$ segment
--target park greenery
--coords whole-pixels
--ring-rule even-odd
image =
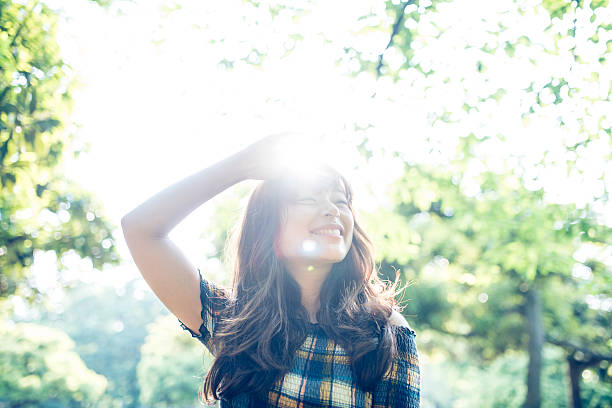
[[[404,135],[410,133],[412,123],[425,123],[428,130],[421,137],[430,153],[421,157],[406,150],[400,141],[384,145],[390,159],[401,163],[402,172],[387,191],[388,204],[357,215],[374,242],[381,276],[393,280],[397,270],[406,288],[400,297],[404,314],[415,330],[422,364],[422,407],[612,407],[612,235],[608,219],[612,133],[611,101],[612,9],[606,0],[495,1],[475,10],[460,24],[448,18],[466,4],[459,1],[379,1],[369,14],[358,17],[362,29],[350,35],[328,39],[339,51],[338,63],[351,78],[371,77],[389,88],[378,90],[406,111]],[[67,268],[61,257],[69,250],[90,261],[97,270],[120,263],[112,234],[118,227],[105,217],[103,205],[95,196],[95,188],[79,186],[60,170],[63,158],[81,153],[72,147],[79,131],[70,121],[76,74],[61,58],[55,35],[58,15],[42,1],[0,1],[0,333],[0,406],[185,407],[198,405],[198,391],[211,358],[199,342],[189,336],[150,291],[143,291],[136,280],[120,290],[93,288],[85,283],[66,287],[67,301],[56,311],[29,278],[36,251],[55,251],[59,274]],[[213,199],[213,223],[201,234],[214,248],[206,255],[223,263],[225,241],[250,190],[239,184]],[[278,35],[279,42],[290,38],[296,49],[305,35],[299,20],[309,13],[310,2],[244,1],[236,16],[270,23],[287,18],[297,22]],[[245,55],[233,53],[214,63],[231,72],[242,61],[263,70],[272,54],[265,43],[249,37]],[[367,161],[382,154],[376,143],[378,123],[355,123],[355,147]],[[24,298],[38,314],[27,321],[14,320],[11,298]],[[375,50],[364,45],[366,36],[384,36],[383,46]],[[181,2],[168,2],[159,15],[181,13]],[[112,1],[96,1],[101,7],[112,7]],[[423,116],[417,105],[427,107]]]
[[[74,79],[69,66],[62,61],[55,35],[57,16],[40,1],[16,2],[1,0],[0,5],[0,136],[0,153],[2,194],[0,198],[0,238],[2,255],[0,259],[0,313],[5,320],[13,307],[7,300],[10,296],[19,296],[31,304],[44,302],[45,295],[28,283],[29,270],[33,264],[35,251],[54,251],[57,255],[57,267],[60,271],[65,268],[61,261],[62,254],[71,251],[90,260],[96,268],[119,263],[112,236],[115,225],[105,218],[102,205],[95,199],[95,193],[77,185],[61,172],[62,157],[69,155],[77,156],[82,151],[72,149],[71,145],[77,136],[76,131],[70,124],[69,115],[72,105],[71,90],[74,85]]]

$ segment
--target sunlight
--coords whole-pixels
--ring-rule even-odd
[[[290,174],[296,179],[308,183],[314,181],[318,175],[316,169],[323,165],[338,169],[335,165],[336,162],[342,162],[344,155],[341,149],[332,147],[331,142],[323,141],[323,136],[315,133],[308,136],[300,132],[291,132],[295,136],[281,143],[276,159],[279,166]]]

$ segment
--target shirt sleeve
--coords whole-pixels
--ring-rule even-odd
[[[203,278],[199,267],[198,272],[200,279],[200,287],[201,315],[203,321],[199,329],[200,335],[196,334],[179,319],[178,320],[182,328],[190,333],[192,337],[196,338],[206,346],[212,354],[211,345],[211,341],[220,318],[221,314],[225,310],[229,303],[229,293],[224,289],[210,281]]]
[[[416,333],[408,327],[400,326],[395,326],[398,355],[394,359],[389,369],[383,378],[375,388],[373,398],[372,408],[418,408],[420,403],[420,372],[417,347],[415,339]]]

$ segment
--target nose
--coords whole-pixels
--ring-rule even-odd
[[[339,208],[334,204],[330,201],[328,201],[327,204],[325,211],[325,215],[328,216],[328,215],[335,216],[339,216],[340,214]]]

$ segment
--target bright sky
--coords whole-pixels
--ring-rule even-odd
[[[66,173],[73,179],[93,192],[103,204],[106,214],[118,227],[115,233],[118,249],[125,262],[121,267],[111,268],[103,272],[93,271],[90,263],[75,256],[66,258],[71,270],[64,275],[67,280],[80,279],[86,282],[121,287],[129,280],[140,277],[127,248],[120,227],[120,218],[143,201],[169,185],[235,152],[267,134],[288,130],[297,130],[325,140],[323,156],[345,149],[346,154],[335,165],[351,179],[364,208],[378,205],[372,194],[369,199],[361,181],[377,178],[377,188],[383,189],[382,181],[392,181],[387,177],[400,166],[381,159],[369,174],[356,177],[353,170],[362,160],[354,150],[348,151],[345,142],[353,136],[345,130],[360,115],[365,121],[373,110],[364,94],[372,89],[359,90],[339,69],[334,68],[334,55],[316,35],[306,39],[290,57],[267,65],[265,72],[246,64],[229,71],[217,68],[217,63],[225,55],[244,51],[245,47],[229,46],[222,48],[209,43],[210,33],[194,28],[194,10],[202,17],[198,20],[216,24],[226,33],[245,29],[232,10],[243,2],[223,2],[223,10],[205,10],[206,5],[199,2],[183,2],[185,10],[163,18],[160,1],[120,2],[108,12],[90,2],[79,0],[46,1],[53,8],[62,8],[65,18],[59,26],[58,38],[64,58],[78,75],[81,86],[74,93],[73,119],[78,125],[81,139],[90,145],[90,151],[65,165]],[[199,239],[213,207],[204,205],[190,215],[169,234],[195,265],[200,266],[207,262],[204,252],[206,243]],[[55,254],[37,254],[33,269],[37,284],[47,289],[59,304],[63,295],[57,286],[57,275],[48,272],[55,269]],[[236,37],[248,37],[238,31]]]
[[[522,2],[526,10],[519,26],[516,13],[503,13],[513,2],[479,0],[468,9],[457,3],[441,3],[439,15],[424,15],[418,25],[422,35],[414,42],[415,58],[424,68],[435,67],[436,74],[426,78],[414,70],[404,71],[402,83],[394,85],[387,79],[376,82],[366,74],[351,80],[346,74],[355,68],[353,63],[335,64],[343,55],[342,47],[352,45],[374,60],[389,40],[386,34],[358,30],[383,20],[389,25],[382,2],[347,0],[303,2],[311,10],[296,23],[284,15],[265,25],[266,13],[258,9],[242,12],[250,5],[238,0],[220,2],[153,0],[118,1],[108,12],[86,0],[45,0],[53,8],[62,10],[58,38],[64,58],[78,75],[81,85],[74,93],[73,120],[79,124],[78,136],[92,147],[75,162],[66,163],[66,174],[98,196],[108,217],[117,225],[115,236],[124,265],[99,273],[73,256],[69,278],[121,287],[128,279],[141,278],[126,247],[120,227],[121,217],[155,193],[235,152],[267,134],[293,129],[325,139],[325,153],[341,151],[347,152],[335,165],[349,177],[357,192],[357,207],[367,210],[384,203],[382,192],[398,173],[401,164],[381,155],[358,174],[353,168],[364,163],[350,145],[363,136],[352,131],[354,124],[375,126],[367,132],[372,149],[400,150],[407,161],[444,162],[454,150],[455,136],[473,132],[483,135],[503,132],[511,142],[502,147],[493,142],[483,144],[484,167],[513,166],[504,159],[512,153],[526,162],[540,158],[542,151],[558,145],[557,141],[576,137],[578,124],[570,123],[562,130],[556,121],[559,106],[543,108],[528,125],[515,114],[533,102],[513,90],[528,86],[527,78],[542,86],[552,70],[563,76],[567,57],[554,58],[535,48],[517,47],[517,56],[509,62],[502,49],[495,56],[464,47],[466,41],[476,47],[497,41],[493,35],[482,35],[493,28],[481,14],[496,13],[508,28],[499,40],[513,40],[524,34],[544,49],[554,48],[543,34],[549,18],[529,0]],[[569,177],[552,163],[565,159],[566,152],[553,147],[548,158],[551,164],[538,170],[541,182],[549,184],[557,201],[568,201],[590,196],[604,187],[597,179],[612,166],[601,162],[611,147],[605,135],[590,148],[584,176]],[[199,268],[207,262],[203,254],[206,243],[199,239],[213,207],[205,205],[196,210],[171,232],[170,237]],[[264,70],[243,63],[228,71],[216,64],[224,58],[244,57],[252,47],[269,48]],[[503,100],[482,105],[480,113],[468,116],[461,108],[466,88],[472,100],[503,87],[510,90]],[[55,267],[53,254],[39,255],[34,266],[39,286],[51,288],[58,279],[48,272]],[[459,124],[430,123],[428,113],[450,111]],[[580,69],[598,69],[602,83],[609,83],[612,70],[592,66],[573,68],[573,75],[580,75]],[[594,105],[590,126],[602,112],[612,110],[609,104]],[[400,66],[404,57],[390,50],[387,55],[390,66]],[[488,67],[484,74],[477,74],[472,67],[480,60]],[[457,71],[463,74],[461,83],[453,80],[441,88],[446,77],[457,79]],[[597,96],[597,82],[582,89]],[[535,51],[541,64],[535,68],[529,61]],[[300,34],[305,40],[295,43],[288,34]],[[579,49],[586,59],[598,50]],[[610,19],[610,11],[597,14],[598,19]],[[295,44],[297,48],[286,57],[280,57]],[[371,11],[372,18],[357,20]],[[438,39],[438,28],[447,30]],[[62,293],[52,290],[59,302]],[[172,11],[174,3],[183,7]]]

